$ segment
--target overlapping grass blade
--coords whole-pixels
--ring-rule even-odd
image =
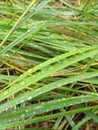
[[[21,121],[16,122],[3,125],[1,125],[1,128],[4,129],[5,128],[9,128],[17,126],[22,126],[28,124],[39,122],[44,121],[55,118],[63,116],[66,114],[67,115],[69,115],[82,112],[86,112],[87,111],[95,108],[98,107],[98,105],[94,105],[96,106],[91,106],[86,108],[82,108],[74,110],[69,111],[67,112],[63,112],[55,114],[44,116],[38,117],[32,118],[34,119],[29,119]],[[88,120],[87,118],[86,120]]]
[[[0,99],[1,100],[2,100],[12,95],[26,87],[29,86],[34,83],[50,75],[50,74],[60,70],[63,69],[63,68],[73,64],[84,59],[85,59],[98,53],[98,51],[96,49],[91,51],[85,52],[85,54],[79,54],[70,58],[64,60],[59,63],[56,64],[51,67],[50,67],[43,71],[38,73],[32,77],[32,81],[31,78],[27,77],[29,78],[24,79],[24,81],[22,81],[18,84],[17,84],[11,88],[10,87],[7,91],[6,89],[5,92],[1,93],[4,95],[3,98],[1,94]]]
[[[96,127],[98,122],[98,116],[97,118],[98,110],[98,105],[96,105],[98,102],[98,92],[97,94],[98,82],[97,80],[98,76],[98,69],[97,65],[98,59],[98,34],[97,36],[98,28],[98,16],[97,12],[98,2],[90,0],[86,1],[72,1],[70,0],[65,2],[64,0],[56,1],[52,0],[28,1],[21,1],[16,0],[18,1],[0,2],[1,15],[0,13],[0,42],[1,40],[0,49],[0,93],[0,99],[1,103],[0,108],[0,129],[25,129],[25,127],[32,127],[28,124],[34,124],[34,126],[41,126],[45,123],[49,127],[53,128],[53,125],[56,129],[59,128],[68,129],[77,130],[82,128],[86,129],[86,123],[88,123],[90,129],[92,129],[92,126]],[[44,124],[43,127],[44,130]]]
[[[53,83],[46,86],[44,86],[41,88],[39,88],[33,91],[25,93],[22,95],[6,103],[1,105],[0,107],[0,111],[4,111],[10,108],[10,107],[14,107],[12,106],[16,105],[20,103],[23,103],[24,101],[31,100],[31,99],[36,97],[44,93],[48,92],[52,90],[60,87],[66,84],[72,83],[80,80],[81,79],[86,79],[92,77],[98,76],[98,71],[96,72],[94,72],[86,73],[75,76],[70,77],[65,79],[60,79],[62,80]],[[98,96],[98,94],[94,93],[89,93],[83,92],[86,94],[97,96]]]

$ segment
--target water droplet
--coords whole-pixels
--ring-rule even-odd
[[[58,106],[58,110],[59,109],[62,107]]]
[[[19,101],[22,103],[25,101],[23,100]]]
[[[32,69],[29,69],[28,72],[31,73],[32,73]]]
[[[67,100],[64,98],[62,98],[62,100]]]
[[[55,59],[56,58],[52,58],[51,61],[54,61]]]
[[[33,26],[33,29],[37,27],[35,26]]]
[[[25,114],[22,114],[21,117],[24,118],[25,116]]]
[[[33,112],[34,116],[36,113],[34,110]]]
[[[42,102],[42,106],[44,103],[45,102]]]
[[[64,85],[68,84],[66,83],[65,81]]]
[[[33,99],[32,98],[32,96],[30,96],[26,99],[29,100]]]
[[[4,95],[8,94],[8,92],[7,90],[4,94]]]
[[[26,108],[25,112],[27,113],[28,111]]]
[[[60,99],[58,99],[58,102],[62,100]]]
[[[22,73],[20,76],[21,77],[23,77]]]
[[[9,56],[9,54],[6,54],[6,56]]]
[[[23,81],[19,83],[21,84],[19,85],[24,85],[26,83]]]
[[[46,111],[48,112],[50,110],[47,109]]]
[[[28,98],[27,94],[25,97],[26,98]]]
[[[29,32],[30,32],[30,30],[26,31]]]

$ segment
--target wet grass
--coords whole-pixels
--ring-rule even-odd
[[[62,0],[54,1],[56,0],[40,0],[38,1],[34,0],[32,1],[28,0],[21,1],[23,0],[12,0],[8,1],[1,1],[0,4],[0,72],[0,129],[9,129],[7,130],[16,129],[22,130],[29,129],[43,129],[50,130],[48,129],[61,130],[93,130],[98,129],[98,92],[97,94],[98,86],[98,19],[98,2],[93,0],[89,0],[85,1],[79,0],[74,1],[70,0],[66,1]]]

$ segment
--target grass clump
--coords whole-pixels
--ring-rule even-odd
[[[97,91],[98,87],[98,31],[98,2],[94,0],[89,0],[85,1],[79,0],[71,0],[67,1],[61,0],[41,0],[37,1],[35,0],[29,1],[15,0],[11,0],[7,1],[0,1],[0,8],[1,11],[0,16],[0,83],[0,115],[0,129],[16,129],[22,130],[29,129],[43,129],[50,130],[48,129],[63,130],[80,130],[89,129],[93,130],[97,129],[98,125],[98,100],[98,95]]]

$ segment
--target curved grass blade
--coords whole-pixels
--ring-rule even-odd
[[[16,83],[22,80],[34,72],[35,72],[40,69],[51,64],[64,59],[64,58],[69,57],[78,53],[85,53],[85,51],[90,50],[97,48],[97,46],[92,46],[94,47],[86,47],[74,50],[68,52],[57,56],[46,61],[32,68],[31,68],[27,71],[21,75],[18,77],[20,78],[18,78],[11,83],[10,84],[8,87],[11,86]]]
[[[44,116],[36,117],[32,119],[27,119],[22,121],[14,122],[9,123],[4,125],[1,125],[1,129],[10,128],[18,126],[23,126],[27,124],[30,124],[44,121],[52,119],[66,115],[70,115],[82,112],[87,112],[85,111],[91,110],[97,107],[98,109],[98,105],[94,105],[96,106],[92,106],[78,109],[65,112],[62,112],[55,114]]]
[[[95,50],[88,51],[81,55],[82,54],[78,54],[67,59],[63,60],[58,63],[57,63],[54,65],[48,68],[46,68],[43,72],[43,70],[40,72],[39,72],[32,77],[32,79],[28,77],[19,83],[16,84],[12,87],[7,90],[6,90],[3,92],[2,93],[0,96],[0,99],[1,101],[6,98],[16,93],[17,92],[18,92],[23,89],[31,85],[32,84],[33,84],[42,79],[57,71],[58,71],[66,67],[75,63],[77,63],[77,62],[92,56],[97,54],[98,52],[98,50],[95,49]]]
[[[55,89],[58,88],[59,88],[64,85],[67,84],[72,83],[76,81],[78,81],[82,79],[86,79],[92,77],[98,76],[98,71],[96,72],[91,72],[82,74],[75,76],[74,76],[64,79],[59,80],[48,85],[46,85],[41,88],[39,88],[33,91],[29,92],[27,92],[23,94],[20,96],[19,96],[16,98],[6,103],[1,105],[0,108],[0,110],[1,112],[6,110],[16,105],[24,102],[28,100],[32,100],[31,99],[36,97],[40,95]],[[98,96],[98,94],[96,93],[86,93],[84,94],[89,94],[91,97],[91,95]]]
[[[0,124],[2,124],[16,120],[21,119],[23,118],[23,114],[25,118],[31,116],[32,114],[32,116],[44,113],[44,112],[48,112],[54,110],[59,109],[70,106],[78,104],[85,103],[91,101],[97,100],[98,99],[97,96],[85,95],[86,96],[81,96],[68,98],[64,98],[51,101],[40,103],[34,105],[23,107],[17,110],[12,111],[12,114],[9,110],[9,112],[5,114],[1,114],[2,116],[0,118]]]

